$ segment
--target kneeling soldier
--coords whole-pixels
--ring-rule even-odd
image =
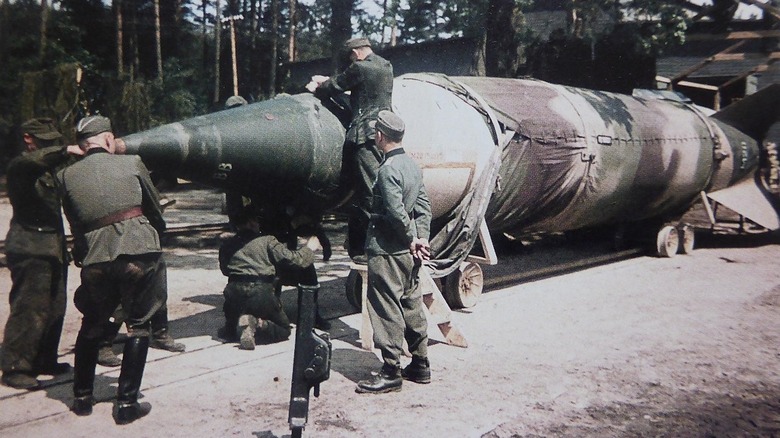
[[[255,334],[266,338],[270,342],[278,342],[287,339],[291,333],[289,320],[275,292],[274,283],[277,268],[303,269],[313,265],[314,252],[322,247],[316,236],[310,237],[305,246],[298,250],[291,250],[273,236],[261,234],[259,220],[254,209],[249,205],[234,216],[233,220],[238,232],[221,246],[219,256],[220,269],[228,278],[228,283],[223,292],[225,299],[223,310],[225,314],[226,322],[223,335],[228,340],[239,340],[241,349],[251,350],[255,348]]]

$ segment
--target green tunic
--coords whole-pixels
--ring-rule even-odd
[[[64,231],[61,213],[61,203],[54,176],[57,171],[71,162],[71,158],[65,147],[49,147],[21,155],[10,162],[7,171],[9,199],[13,208],[13,214],[5,244],[6,254],[53,257],[60,262],[64,262]]]
[[[410,244],[415,237],[428,239],[430,232],[431,210],[430,202],[423,184],[422,173],[416,163],[404,152],[402,147],[388,153],[380,167],[373,191],[373,201],[365,253],[369,255],[408,253]]]
[[[138,156],[113,155],[102,149],[91,149],[83,159],[57,174],[63,190],[65,212],[69,219],[76,239],[75,257],[85,266],[114,260],[120,255],[136,255],[161,252],[159,234],[166,230],[159,203],[159,195],[144,164]],[[134,207],[142,207],[143,215],[91,230],[84,229],[85,225],[107,216]]]
[[[363,60],[355,61],[343,72],[325,81],[316,91],[317,97],[332,97],[350,90],[350,102],[352,113],[352,120],[345,140],[360,145],[375,137],[374,129],[368,123],[376,118],[380,110],[391,110],[393,83],[393,68],[391,63],[378,55],[372,53]]]

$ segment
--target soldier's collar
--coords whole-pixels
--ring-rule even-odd
[[[387,159],[393,156],[403,154],[405,153],[403,147],[399,147],[390,151],[385,154],[385,159]]]
[[[100,147],[97,147],[90,149],[85,152],[85,155],[91,155],[99,153],[109,153],[109,151],[104,148]]]

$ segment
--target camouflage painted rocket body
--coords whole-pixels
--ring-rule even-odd
[[[493,231],[561,231],[603,224],[640,221],[650,218],[672,217],[683,213],[702,190],[716,190],[727,186],[754,171],[758,163],[759,149],[756,141],[707,116],[691,105],[560,86],[534,80],[474,78],[456,78],[481,94],[500,115],[499,119],[518,134],[504,147],[500,177],[502,190],[494,194],[486,216]]]
[[[416,74],[395,78],[393,108],[408,124],[403,147],[422,166],[436,219],[445,224],[491,165],[491,153],[502,147],[498,180],[484,216],[492,232],[562,231],[602,224],[621,223],[680,216],[703,191],[714,191],[732,184],[756,171],[760,149],[757,140],[689,105],[560,86],[534,80],[463,77],[449,78],[439,75]],[[150,168],[216,187],[231,188],[265,202],[290,205],[296,208],[321,211],[342,206],[349,192],[341,167],[344,130],[336,117],[309,94],[285,97],[198,117],[125,137],[128,153],[139,153]]]

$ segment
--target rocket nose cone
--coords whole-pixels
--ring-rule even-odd
[[[139,155],[150,170],[165,170],[173,172],[182,161],[187,140],[183,130],[177,128],[178,122],[138,133],[132,134],[121,138],[126,154]]]

